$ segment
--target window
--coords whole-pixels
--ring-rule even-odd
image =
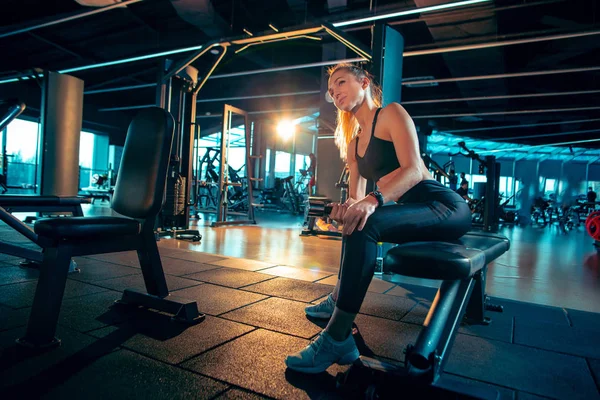
[[[20,119],[16,119],[8,125],[6,137],[6,164],[7,185],[34,191],[37,185],[36,178],[38,147],[39,127],[38,123]]]

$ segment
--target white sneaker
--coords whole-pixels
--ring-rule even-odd
[[[319,373],[324,371],[335,363],[342,365],[351,364],[360,357],[360,355],[352,335],[343,341],[339,342],[334,340],[326,331],[322,331],[320,335],[305,348],[297,353],[287,356],[285,362],[288,368],[303,373]]]
[[[314,318],[318,318],[327,319],[331,317],[333,313],[335,307],[335,303],[336,303],[333,299],[332,294],[329,294],[325,300],[318,304],[311,306],[306,307],[305,310],[306,315]]]

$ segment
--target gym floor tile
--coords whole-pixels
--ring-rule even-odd
[[[482,325],[478,324],[468,325],[464,323],[460,326],[458,332],[479,337],[500,340],[508,343],[512,343],[513,337],[514,323],[514,319],[497,319],[496,317],[497,313],[493,312],[486,312],[486,316],[491,319],[490,325]]]
[[[567,309],[568,317],[571,322],[573,327],[578,328],[584,328],[594,330],[600,332],[600,314],[582,311],[577,310]]]
[[[173,249],[165,247],[161,247],[159,243],[159,252],[161,257],[167,257],[186,260],[189,261],[201,263],[215,263],[213,262],[226,259],[225,257],[213,254],[189,251],[186,251],[178,249]]]
[[[407,345],[415,342],[420,331],[421,327],[411,324],[359,314],[355,321],[355,329],[354,337],[361,355],[371,357],[375,356],[382,357],[399,361],[404,361],[404,351]]]
[[[62,384],[58,385],[42,398],[49,399],[62,399],[71,397],[75,392],[79,398],[92,399],[129,398],[150,399],[186,399],[195,398],[208,399],[227,389],[227,385],[216,381],[145,357],[127,350],[119,350],[94,360],[80,370],[75,372]]]
[[[263,301],[221,315],[221,317],[259,327],[308,339],[314,336],[323,329],[307,318],[304,311],[306,304],[289,300],[277,298],[270,298]]]
[[[313,283],[316,283],[334,286],[336,285],[338,279],[338,275],[336,274],[334,274],[330,276],[316,281]]]
[[[95,285],[122,292],[126,289],[134,289],[145,293],[147,292],[144,280],[142,274],[130,275],[122,277],[95,282]],[[172,292],[176,290],[194,286],[203,284],[201,282],[170,275],[165,275],[167,286],[169,291]]]
[[[366,294],[365,298],[360,309],[360,313],[393,320],[401,320],[406,315],[415,307],[416,303],[415,301],[409,299],[370,292]]]
[[[168,274],[178,276],[186,275],[204,271],[217,269],[218,267],[211,265],[198,262],[167,257],[161,257],[162,264],[165,274]]]
[[[301,301],[310,302],[329,294],[332,290],[331,286],[285,278],[276,278],[274,279],[244,287],[241,289],[253,292],[261,293],[267,295]]]
[[[114,291],[106,291],[76,298],[64,300],[61,309],[58,323],[80,332],[83,332],[122,322],[131,318],[135,318],[140,312],[152,312],[147,310],[141,310],[136,307],[119,306],[115,306],[114,302],[122,297],[122,293]]]
[[[548,350],[563,353],[580,356],[600,359],[600,331],[596,331],[583,328],[579,328],[543,322],[531,322],[521,317],[515,317],[515,326],[514,343]]]
[[[197,306],[199,311],[210,315],[218,315],[247,305],[264,299],[268,297],[262,295],[209,284],[205,284],[195,281],[201,285],[189,288],[172,292],[173,295],[184,298],[197,301]]]
[[[243,270],[254,271],[260,270],[275,266],[277,264],[253,260],[240,258],[229,258],[216,261],[211,261],[210,264],[232,268],[243,269]]]
[[[4,306],[0,306],[0,331],[7,330],[26,325],[28,320],[31,309],[29,308],[23,308],[16,310]]]
[[[396,285],[392,283],[374,277],[369,285],[368,292],[383,293],[390,290]],[[335,274],[323,279],[315,281],[315,283],[324,284],[335,286],[338,280],[338,276],[339,275]]]
[[[266,274],[272,275],[305,281],[314,282],[321,279],[326,278],[333,275],[331,273],[309,270],[302,268],[292,267],[283,265],[279,265],[274,267],[263,269],[259,272]]]
[[[171,321],[169,315],[157,313],[153,315],[146,315],[142,318],[130,320],[124,323],[88,332],[89,335],[111,341],[123,347],[164,362],[172,364],[177,364],[191,357],[255,329],[253,327],[215,317],[207,316],[205,320],[194,325],[188,325]]]
[[[368,290],[369,292],[382,293],[389,291],[391,289],[396,286],[396,284],[377,278],[373,278],[369,286]],[[337,279],[337,275],[335,275],[336,280]]]
[[[125,251],[123,252],[109,253],[101,254],[87,255],[86,257],[94,260],[103,261],[115,264],[125,265],[127,266],[139,268],[140,266],[137,251]]]
[[[57,330],[57,337],[62,341],[60,346],[44,352],[32,352],[15,344],[15,339],[22,337],[25,333],[25,326],[0,333],[0,347],[2,351],[0,357],[0,385],[3,395],[7,393],[6,388],[13,385],[20,398],[27,398],[24,390],[29,389],[43,391],[59,381],[48,379],[57,377],[52,374],[61,374],[62,378],[66,378],[77,369],[85,365],[84,361],[113,351],[113,347],[101,344],[95,339],[67,328],[59,326]],[[9,396],[5,398],[13,398]]]
[[[0,261],[5,262],[10,264],[17,263],[17,264],[23,260],[22,258],[2,253],[0,253]],[[5,232],[3,229],[2,233],[2,237],[4,241],[5,236]]]
[[[67,278],[83,282],[93,282],[125,276],[132,275],[141,274],[141,270],[137,268],[128,267],[124,265],[120,265],[99,261],[93,261],[92,263],[78,264],[80,271],[79,273],[70,273]]]
[[[598,389],[600,392],[600,360],[596,359],[588,359],[589,365],[595,380],[597,383]]]
[[[335,390],[335,374],[348,368],[334,365],[325,373],[314,375],[301,374],[287,369],[284,362],[286,356],[304,348],[309,342],[303,339],[259,329],[210,351],[182,364],[183,367],[220,380],[278,399],[292,399],[297,400],[304,399],[325,398]]]
[[[544,350],[511,344],[503,342],[466,335],[458,334],[445,370],[451,373],[482,381],[512,388],[518,390],[555,398],[582,399],[589,399],[598,398],[598,391],[584,359],[579,357],[555,353]]]
[[[10,265],[5,266],[7,267],[0,268],[0,286],[15,283],[31,281],[37,279],[39,275],[39,270],[31,268],[23,268],[18,266]]]
[[[214,399],[216,400],[258,400],[267,399],[267,398],[251,392],[243,391],[239,389],[230,389]]]
[[[401,297],[405,297],[417,301],[421,301],[425,300],[430,302],[434,299],[437,292],[437,288],[426,287],[422,287],[403,283],[399,283],[394,287],[384,294]]]
[[[516,400],[516,391],[503,387],[462,377],[447,373],[443,373],[440,377],[438,382],[442,385],[447,382],[456,382],[460,384],[464,384],[476,388],[474,389],[480,388],[486,390],[491,390],[492,394],[495,391],[497,394],[497,400]]]
[[[75,261],[76,262],[78,266],[83,266],[88,264],[95,263],[99,262],[99,260],[85,256],[80,256],[82,257],[73,257],[73,261]]]
[[[569,322],[566,315],[566,311],[562,308],[515,301],[490,297],[489,302],[495,304],[503,306],[503,312],[499,313],[493,312],[489,315],[496,320],[505,319],[512,319],[512,317],[521,317],[524,319],[531,321],[547,322],[569,326]]]
[[[32,281],[4,286],[0,292],[0,303],[7,305],[13,308],[29,307],[32,305],[37,284],[37,281]],[[107,289],[81,282],[66,279],[67,280],[63,299],[67,299],[105,291]]]
[[[516,395],[516,400],[539,400],[552,399],[551,397],[539,396],[534,394],[523,392],[517,392]]]
[[[269,280],[274,278],[273,276],[261,273],[241,270],[230,268],[221,267],[221,268],[203,272],[196,273],[184,276],[186,279],[193,279],[201,281],[229,287],[233,288],[237,288]]]

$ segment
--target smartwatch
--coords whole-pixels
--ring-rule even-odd
[[[373,197],[377,200],[378,204],[378,208],[379,207],[383,206],[384,202],[383,195],[378,191],[372,191],[374,192],[370,192],[368,195]]]

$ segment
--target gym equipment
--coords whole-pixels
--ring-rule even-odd
[[[312,196],[306,200],[304,207],[306,228],[302,230],[301,234],[302,236],[315,235],[319,235],[341,237],[342,233],[335,231],[327,231],[315,230],[316,220],[320,218],[324,218],[328,216],[332,209],[330,203],[332,203],[331,199],[326,197]],[[347,165],[345,165],[342,171],[339,179],[335,186],[340,189],[340,203],[344,203],[347,199],[349,186],[348,182],[349,178],[349,169]]]
[[[177,239],[199,241],[202,237],[198,230],[189,229],[190,207],[195,203],[190,201],[192,189],[193,171],[192,165],[194,144],[199,135],[196,123],[196,99],[199,88],[198,79],[198,69],[188,66],[167,79],[162,75],[159,80],[157,102],[159,106],[171,112],[175,120],[175,134],[172,147],[166,184],[166,201],[158,217],[157,236],[170,236]],[[171,63],[167,59],[166,64]]]
[[[450,176],[446,173],[445,169],[436,162],[428,155],[424,151],[421,156],[427,167],[433,173],[434,179],[441,183],[441,178],[443,177],[450,180]]]
[[[253,187],[252,183],[261,179],[253,177],[253,163],[250,161],[261,156],[251,155],[250,149],[252,136],[250,124],[247,112],[227,104],[224,104],[223,124],[219,140],[221,145],[220,152],[219,185],[219,195],[217,215],[217,220],[210,225],[213,227],[241,224],[256,224],[254,213],[254,208]],[[245,167],[247,184],[243,185],[239,182],[233,182],[231,170],[227,159],[229,155],[229,150],[231,146],[230,135],[231,130],[239,125],[243,126],[244,134],[245,158]],[[247,203],[246,212],[241,212],[236,214],[245,216],[248,219],[227,220],[228,214],[235,214],[230,212],[229,195],[229,189],[236,186],[241,188]],[[237,125],[233,121],[234,117],[243,117],[243,123]],[[236,194],[241,198],[242,194]]]
[[[129,126],[111,208],[124,217],[112,217],[102,216],[42,219],[35,223],[34,230],[45,249],[33,303],[25,335],[17,340],[17,344],[37,349],[60,345],[60,340],[55,337],[58,319],[67,279],[68,261],[72,256],[78,256],[136,250],[146,287],[147,294],[126,288],[118,304],[132,304],[172,314],[176,320],[189,323],[204,320],[204,315],[199,313],[196,302],[178,298],[169,294],[154,233],[155,220],[163,204],[165,186],[174,128],[174,118],[162,108],[150,107],[139,112]]]
[[[467,152],[467,154],[457,153],[477,161],[480,165],[480,170],[482,174],[484,169],[486,174],[485,195],[485,199],[493,199],[495,200],[499,198],[500,164],[496,160],[495,156],[486,156],[484,161],[481,159],[478,154],[466,147],[465,142],[458,142],[459,147]],[[483,230],[492,232],[497,230],[499,222],[500,212],[496,201],[484,201]]]
[[[4,195],[0,197],[0,219],[9,226],[38,246],[41,246],[37,235],[23,222],[11,214],[13,212],[37,212],[39,216],[48,213],[58,213],[62,214],[66,213],[76,216],[84,216],[80,205],[83,203],[90,203],[90,199],[79,197],[35,196],[30,195],[12,196]],[[0,239],[0,253],[8,254],[26,259],[20,264],[25,267],[38,267],[43,258],[43,247],[41,251],[36,249],[7,242]],[[2,130],[21,114],[25,108],[25,104],[18,103],[9,109],[8,113],[3,118],[0,123],[0,130]],[[77,264],[71,259],[69,272],[78,272]],[[28,217],[27,221],[34,218]]]
[[[455,399],[457,394],[464,396],[459,398],[483,398],[496,399],[499,393],[493,389],[479,391],[468,385],[447,379],[443,372],[461,322],[487,325],[491,320],[485,315],[486,311],[503,312],[502,307],[488,303],[489,299],[485,294],[485,281],[488,264],[506,252],[510,246],[508,239],[502,235],[472,230],[457,241],[443,242],[417,242],[398,245],[387,252],[384,261],[387,270],[400,275],[424,279],[443,280],[431,306],[416,342],[405,347],[405,365],[390,364],[368,357],[361,356],[345,373],[340,373],[337,378],[338,388],[353,393],[365,393],[365,398],[372,399],[398,398],[405,394],[419,393],[419,397],[450,398]]]

